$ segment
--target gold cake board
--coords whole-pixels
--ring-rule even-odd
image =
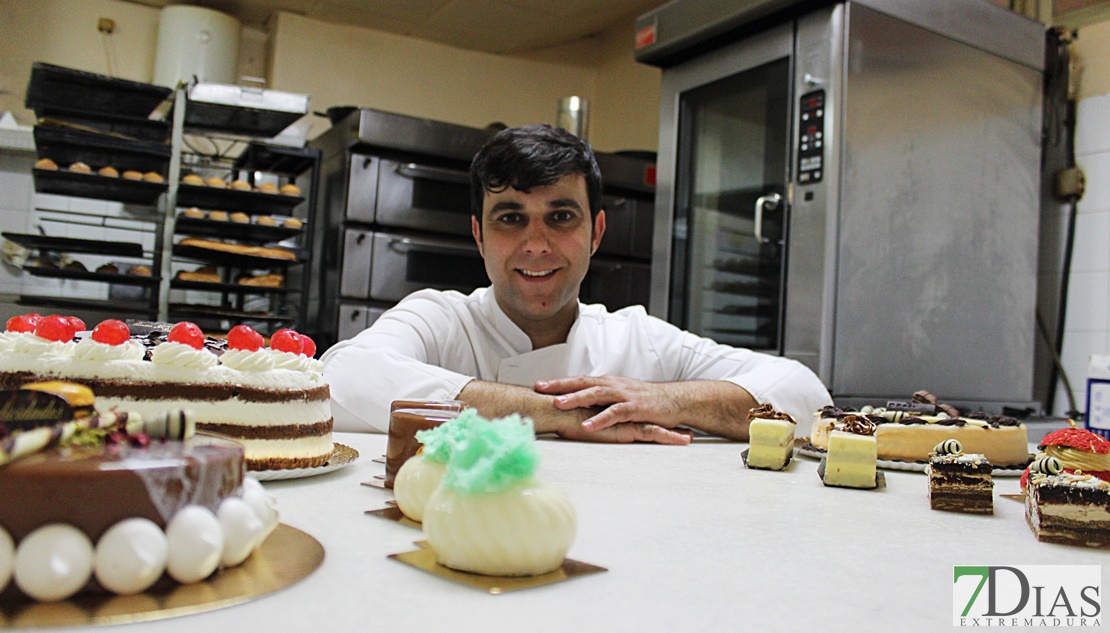
[[[151,621],[211,611],[253,600],[290,586],[307,577],[323,563],[324,549],[316,539],[302,531],[281,524],[242,565],[217,572],[206,581],[189,585],[181,585],[165,577],[144,593],[128,596],[86,591],[67,600],[54,603],[37,603],[11,587],[0,593],[0,628],[26,628],[125,624]]]

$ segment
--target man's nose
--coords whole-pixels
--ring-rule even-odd
[[[549,230],[543,221],[533,221],[529,223],[525,230],[523,249],[529,253],[545,253],[551,250]]]

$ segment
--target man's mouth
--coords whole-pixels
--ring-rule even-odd
[[[556,269],[536,270],[517,269],[520,273],[527,277],[544,277],[550,275],[554,273]]]

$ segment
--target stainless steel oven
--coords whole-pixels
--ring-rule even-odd
[[[651,311],[679,325],[722,341],[795,358],[815,370],[838,399],[882,400],[926,388],[951,400],[997,409],[1003,405],[1028,406],[1032,401],[1039,207],[1044,27],[982,0],[864,0],[836,3],[754,0],[707,13],[700,2],[677,0],[637,19],[638,60],[663,66]]]

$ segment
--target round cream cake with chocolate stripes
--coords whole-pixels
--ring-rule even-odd
[[[95,335],[66,340],[50,340],[31,332],[8,331],[0,334],[0,388],[14,388],[26,383],[47,380],[63,380],[88,385],[96,395],[96,409],[134,412],[146,417],[174,410],[191,411],[199,431],[222,435],[243,444],[248,470],[263,470],[313,467],[325,464],[333,450],[330,393],[319,362],[307,354],[260,347],[256,349],[228,349],[226,341],[202,337],[200,341],[177,342],[167,329],[154,329],[111,344],[97,341]]]

